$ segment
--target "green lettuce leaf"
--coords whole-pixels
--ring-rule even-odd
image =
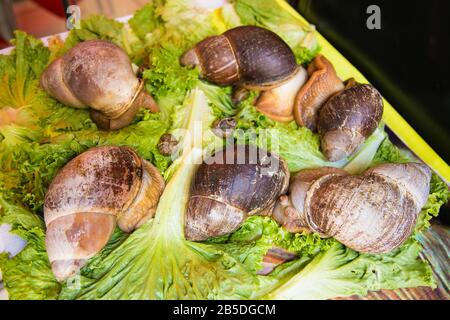
[[[340,244],[336,244],[326,251],[317,255],[305,268],[280,287],[265,297],[272,299],[325,299],[355,295],[365,296],[369,291],[376,291],[382,289],[391,289],[422,286],[430,286],[435,287],[432,271],[428,263],[419,259],[418,257],[422,247],[417,241],[411,239],[399,249],[387,254],[377,255],[360,254]]]
[[[60,285],[54,277],[50,267],[45,247],[45,234],[44,225],[42,219],[22,206],[13,203],[6,197],[5,192],[0,189],[0,225],[5,223],[12,226],[12,232],[18,235],[27,242],[26,247],[17,255],[10,259],[8,254],[0,254],[0,270],[2,270],[4,286],[8,292],[10,299],[19,300],[33,300],[56,299],[60,291]]]
[[[42,42],[31,37],[22,32],[18,31],[15,35],[13,42],[16,47],[10,56],[0,55],[0,153],[4,155],[7,151],[6,149],[11,148],[24,142],[38,141],[42,138],[43,134],[42,128],[38,127],[38,120],[40,116],[50,114],[52,107],[51,100],[44,96],[39,89],[39,76],[46,65],[50,54],[49,50],[43,46]]]

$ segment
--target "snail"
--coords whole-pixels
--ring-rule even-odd
[[[182,56],[180,62],[184,66],[199,67],[201,75],[207,80],[215,84],[224,86],[234,84],[251,90],[266,90],[280,85],[296,74],[297,69],[296,58],[289,46],[275,33],[264,28],[253,26],[241,26],[229,30],[221,35],[209,37],[200,42]]]
[[[316,130],[317,117],[318,111],[329,98],[334,94],[344,89],[344,84],[338,77],[334,68],[330,61],[322,55],[318,55],[308,66],[308,72],[309,78],[305,85],[301,87],[296,96],[293,109],[295,119],[298,125],[301,126],[306,127],[314,131]]]
[[[330,98],[320,110],[317,123],[318,132],[321,138],[321,147],[324,154],[330,161],[338,161],[347,157],[354,153],[362,144],[377,128],[382,118],[383,112],[383,102],[381,94],[370,84],[360,84],[350,81],[347,85],[345,89],[339,92]]]
[[[264,215],[270,211],[278,197],[286,192],[289,182],[289,173],[286,163],[275,155],[259,148],[247,145],[233,145],[217,152],[201,164],[195,175],[191,190],[185,221],[185,239],[193,241],[203,241],[209,238],[228,234],[236,230],[249,215]]]
[[[299,126],[305,127],[318,132],[321,138],[321,148],[327,159],[333,162],[341,160],[352,155],[377,128],[382,118],[383,112],[383,102],[381,94],[370,84],[360,84],[349,78],[344,84],[338,77],[332,64],[323,56],[318,55],[308,67],[309,79],[295,82],[295,77],[279,87],[261,93],[255,105],[258,110],[274,120],[283,122],[290,121],[294,118]]]
[[[102,130],[114,130],[122,128],[130,124],[140,107],[147,108],[154,112],[159,111],[159,107],[150,95],[143,89],[143,82],[138,79],[134,73],[131,62],[124,50],[110,42],[102,40],[90,40],[78,44],[66,54],[52,62],[43,73],[40,80],[41,86],[47,93],[65,105],[76,108],[91,108],[90,114],[92,119]]]
[[[46,248],[53,272],[58,280],[63,281],[83,267],[88,259],[92,257],[104,247],[110,238],[117,224],[123,232],[131,232],[153,216],[165,185],[163,178],[156,168],[136,154],[130,147],[96,147],[88,150],[72,160],[60,170],[52,182],[46,195],[44,205],[44,218],[47,229],[46,234]]]
[[[348,247],[359,252],[370,253],[383,253],[391,251],[402,245],[412,234],[419,213],[427,201],[430,187],[431,171],[427,166],[417,163],[408,163],[404,164],[384,164],[371,168],[361,175],[353,176],[340,169],[328,168],[313,169],[301,171],[293,176],[289,189],[289,193],[280,197],[272,213],[273,218],[290,232],[313,231],[325,237],[333,237]]]

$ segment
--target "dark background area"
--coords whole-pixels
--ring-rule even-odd
[[[371,0],[295,0],[290,2],[308,21],[316,26],[319,32],[323,35],[376,86],[383,95],[407,121],[448,164],[450,161],[450,1],[429,0],[425,1],[397,0]],[[381,30],[368,30],[366,22],[370,15],[366,12],[369,5],[378,5],[381,10]]]

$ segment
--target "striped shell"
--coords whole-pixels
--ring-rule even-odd
[[[58,173],[52,182],[46,195],[44,207],[44,217],[47,228],[46,235],[46,248],[53,271],[58,280],[63,280],[77,272],[86,262],[104,247],[112,234],[117,223],[124,232],[130,232],[153,216],[160,196],[164,187],[164,181],[157,169],[138,156],[132,149],[125,147],[99,147],[88,150],[72,160],[62,169]]]
[[[245,218],[251,215],[263,214],[266,209],[271,209],[277,198],[287,190],[289,179],[289,172],[285,163],[276,156],[264,150],[245,145],[235,145],[220,151],[200,166],[195,176],[191,191],[185,225],[185,238],[194,241],[202,241],[212,237],[228,234],[234,231],[241,225]]]
[[[378,253],[388,252],[399,247],[411,235],[416,224],[418,214],[426,202],[430,186],[431,172],[426,166],[415,163],[407,164],[387,164],[376,167],[359,176],[345,176],[327,175],[317,180],[311,185],[305,200],[305,215],[312,230],[333,237],[347,246],[359,252]]]
[[[291,77],[297,70],[296,59],[291,49],[278,35],[264,28],[253,26],[241,26],[227,31],[222,35],[210,37],[200,42],[183,56],[180,61],[182,65],[193,66],[199,66],[202,76],[209,81],[219,85],[225,85],[238,84],[250,89],[266,89],[277,86]]]
[[[42,74],[40,81],[42,88],[50,95],[64,104],[76,108],[91,108],[91,118],[101,129],[110,130],[120,129],[130,124],[140,107],[145,107],[154,112],[159,111],[159,107],[150,95],[143,90],[143,85],[133,72],[131,60],[123,49],[111,42],[102,40],[90,40],[78,44],[64,55],[51,63]]]

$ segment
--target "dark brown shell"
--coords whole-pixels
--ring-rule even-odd
[[[318,179],[311,186],[305,201],[305,211],[309,225],[314,231],[331,236],[347,246],[359,252],[378,253],[389,252],[399,247],[404,241],[410,237],[415,226],[418,215],[423,205],[423,201],[418,200],[417,185],[422,186],[420,193],[428,195],[431,173],[423,170],[415,164],[409,164],[401,165],[389,164],[389,171],[384,166],[383,172],[390,171],[397,172],[389,177],[383,174],[378,174],[377,169],[371,170],[360,176],[342,176],[328,175]],[[420,199],[424,198],[420,194]]]
[[[266,151],[250,146],[239,145],[230,147],[217,153],[200,166],[195,176],[191,191],[190,199],[185,224],[185,239],[196,241],[202,241],[214,236],[218,236],[230,233],[237,229],[247,216],[257,214],[272,206],[278,197],[288,188],[289,174],[286,164],[276,156]]]
[[[318,122],[318,130],[321,137],[321,142],[322,150],[327,158],[331,161],[338,161],[354,153],[363,142],[368,137],[376,130],[382,118],[383,112],[383,102],[381,94],[370,84],[355,84],[338,93],[330,98],[322,108],[319,113]]]
[[[264,28],[253,26],[241,26],[230,30],[219,36],[214,36],[206,39],[197,44],[195,48],[186,53],[181,60],[181,65],[199,65],[204,78],[219,85],[229,85],[237,83],[245,87],[253,89],[269,88],[280,84],[294,74],[297,68],[295,56],[289,47],[278,35]]]
[[[72,160],[60,170],[52,182],[46,195],[44,206],[44,217],[47,228],[46,235],[46,248],[55,276],[62,281],[80,269],[88,259],[95,255],[106,244],[115,228],[117,223],[124,232],[130,232],[153,216],[164,186],[164,181],[157,169],[138,156],[133,150],[127,147],[100,147],[90,149]]]

